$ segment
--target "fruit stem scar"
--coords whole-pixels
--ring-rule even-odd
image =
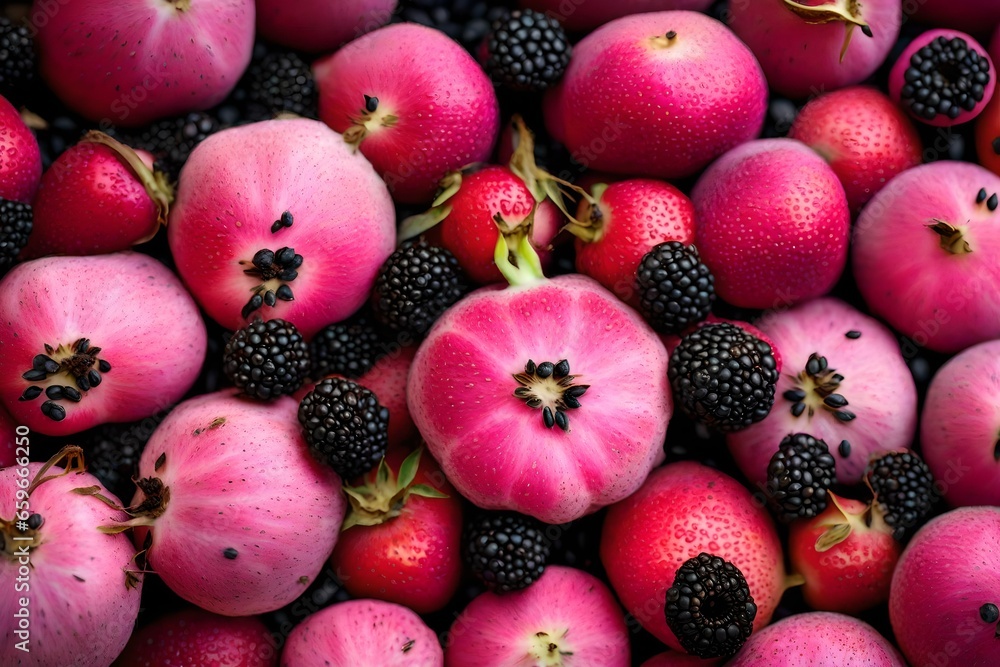
[[[839,21],[845,23],[845,35],[839,56],[839,61],[843,62],[855,28],[859,27],[866,36],[873,37],[873,33],[869,25],[860,16],[860,3],[856,0],[836,0],[832,3],[815,6],[804,5],[793,0],[782,0],[788,10],[800,17],[808,24],[823,24]]]
[[[964,234],[962,229],[942,220],[937,219],[933,219],[933,224],[926,225],[930,230],[939,235],[940,239],[940,247],[950,253],[956,255],[960,255],[971,253],[972,249],[967,239],[964,238]]]

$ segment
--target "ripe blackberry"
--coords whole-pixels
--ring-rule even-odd
[[[769,504],[783,522],[790,522],[798,518],[814,517],[824,510],[828,502],[827,491],[836,479],[836,463],[825,442],[805,433],[785,436],[768,464],[766,492]]]
[[[102,425],[77,436],[77,442],[83,447],[87,471],[96,476],[107,489],[126,505],[130,503],[136,487],[132,480],[138,471],[138,463],[144,448],[156,427],[163,419],[165,411],[150,418],[132,423],[117,424],[111,423]]]
[[[35,79],[36,61],[31,32],[26,24],[16,24],[7,18],[0,15],[0,94],[15,104],[24,102]]]
[[[702,658],[731,657],[741,648],[752,631],[757,608],[742,572],[731,563],[713,555],[701,553],[687,561],[678,569],[673,582],[666,594],[665,616],[668,625],[686,651]]]
[[[476,518],[468,524],[464,541],[466,548],[466,560],[473,574],[489,589],[498,592],[506,592],[523,589],[536,581],[543,573],[550,554],[550,542],[544,534],[544,526],[533,518],[513,512],[487,512]]]
[[[703,326],[684,336],[669,360],[668,373],[676,402],[690,418],[720,431],[737,431],[765,418],[773,405],[775,386],[778,377],[775,360],[770,345],[735,325],[727,323],[716,323]]]
[[[535,11],[526,9],[511,12],[493,22],[487,41],[487,56],[486,69],[495,83],[513,90],[528,91],[543,91],[562,77],[570,61],[571,47],[565,32],[557,20]]]
[[[263,320],[258,319],[234,333],[223,350],[223,370],[231,382],[249,396],[265,400],[293,393],[300,387],[310,368],[309,348],[295,326],[281,319]]]
[[[25,204],[0,197],[0,276],[7,272],[17,261],[17,256],[27,243],[30,234],[33,226],[33,211],[30,205]]]
[[[158,160],[168,175],[174,180],[178,178],[180,171],[190,154],[199,143],[212,134],[224,128],[223,124],[213,115],[206,112],[192,112],[185,115],[160,120],[151,124],[138,134],[120,130],[114,133],[122,141],[132,147],[148,151]]]
[[[515,0],[401,0],[400,11],[393,17],[393,22],[410,22],[431,27],[439,30],[458,42],[468,51],[474,55],[483,42],[494,20],[505,15],[514,4]]]
[[[291,52],[271,51],[250,64],[244,78],[250,103],[259,105],[267,109],[273,114],[288,112],[309,118],[318,118],[318,97],[316,83],[310,67],[301,57]]]
[[[319,460],[330,465],[345,482],[369,471],[376,466],[384,455],[388,444],[388,409],[380,405],[373,392],[349,380],[330,378],[320,382],[299,402],[298,419],[304,430],[306,439],[314,456]]]
[[[395,250],[381,267],[374,286],[372,301],[376,320],[394,330],[421,338],[443,312],[462,297],[469,289],[466,277],[454,255],[445,248],[418,241]]]
[[[312,361],[312,377],[319,378],[334,374],[341,375],[349,379],[355,379],[367,373],[375,363],[380,355],[382,343],[379,333],[366,314],[361,313],[347,320],[329,325],[317,333],[310,343],[310,354]]]
[[[645,320],[659,333],[678,333],[688,326],[705,318],[709,313],[715,299],[714,278],[707,266],[702,262],[695,246],[673,241],[657,245],[643,257],[637,270],[637,282],[640,299],[640,310]]]
[[[933,476],[928,466],[914,451],[887,452],[872,458],[866,470],[865,481],[871,490],[887,524],[894,529],[894,536],[901,539],[908,530],[919,526],[930,513],[938,497]]]

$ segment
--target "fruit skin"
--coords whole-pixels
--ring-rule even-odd
[[[642,663],[641,667],[715,667],[723,663],[723,659],[707,659],[673,650],[668,650],[654,656]]]
[[[744,574],[758,610],[753,626],[758,630],[768,623],[785,588],[785,579],[781,543],[770,515],[739,482],[721,472],[695,462],[679,462],[665,465],[653,471],[638,491],[610,508],[605,519],[601,538],[600,555],[612,587],[625,607],[645,629],[674,650],[683,651],[682,647],[667,625],[664,614],[665,596],[677,570],[685,561],[706,550],[734,564]]]
[[[16,458],[16,445],[18,437],[22,434],[16,432],[17,425],[4,408],[0,407],[0,469],[14,465]]]
[[[397,5],[397,0],[341,0],[337,2],[329,2],[325,0],[308,0],[291,5],[279,0],[256,0],[256,24],[258,32],[267,40],[293,49],[316,53],[329,52],[343,44],[383,25],[389,21]]]
[[[498,101],[488,77],[467,51],[440,31],[414,24],[394,24],[360,37],[333,54],[317,61],[313,67],[320,93],[319,106],[320,118],[358,147],[384,179],[396,200],[405,203],[429,202],[445,173],[488,159],[500,128]],[[377,112],[365,113],[366,96],[377,99]],[[361,134],[364,122],[371,126]],[[384,120],[387,115],[395,116],[396,120]]]
[[[799,141],[781,138],[750,141],[728,152],[705,171],[694,186],[691,197],[696,211],[696,244],[704,262],[715,276],[715,289],[720,298],[734,305],[747,308],[768,308],[783,307],[827,293],[839,278],[846,264],[850,231],[850,215],[843,187],[832,168],[811,149]]]
[[[501,594],[486,592],[475,598],[456,618],[445,640],[446,649],[444,666],[449,667],[501,667],[517,664],[527,656],[530,664],[560,664],[569,667],[582,667],[599,664],[603,667],[627,667],[630,663],[629,635],[619,606],[611,593],[599,579],[583,571],[563,566],[550,566],[536,583],[524,590]],[[548,634],[541,642],[557,644],[560,662],[547,662],[550,647],[540,644],[539,632]]]
[[[497,286],[480,288],[452,307],[439,319],[417,351],[407,382],[409,412],[433,455],[460,493],[482,509],[512,509],[552,524],[570,521],[631,494],[664,455],[662,446],[673,404],[666,376],[667,354],[661,342],[640,317],[590,278],[568,274],[528,286],[501,289]],[[513,394],[518,385],[511,374],[520,373],[530,358],[538,363],[566,359],[580,382],[590,384],[579,409],[570,411],[569,432],[545,427],[542,417]]]
[[[281,657],[281,667],[351,667],[368,664],[389,667],[441,667],[443,663],[443,652],[435,634],[413,611],[396,604],[376,600],[360,599],[335,604],[311,615],[295,627],[289,636]]]
[[[1000,336],[1000,233],[996,221],[1000,219],[1000,211],[989,211],[988,200],[977,203],[977,193],[984,187],[988,197],[1000,191],[1000,177],[973,163],[941,161],[912,168],[894,178],[863,210],[853,229],[852,267],[858,287],[872,313],[912,340],[912,344],[941,352],[953,353]],[[973,252],[957,255],[942,247],[942,237],[932,231],[936,220],[958,227]],[[961,242],[955,248],[961,254]]]
[[[840,613],[816,611],[792,615],[769,626],[752,635],[741,651],[726,667],[871,667],[906,667],[906,663],[893,645],[866,622]]]
[[[35,3],[31,23],[39,28],[36,39],[41,73],[48,84],[66,105],[91,120],[133,127],[172,115],[208,108],[224,100],[248,65],[253,45],[255,12],[252,0],[173,0],[168,4],[138,0],[65,0],[55,12],[45,3]]]
[[[912,665],[934,665],[954,659],[954,664],[975,665],[992,665],[996,656],[996,623],[987,623],[980,617],[979,606],[988,603],[997,604],[1000,599],[1000,568],[997,563],[1000,550],[1000,507],[966,507],[953,510],[933,519],[916,533],[904,551],[894,572],[889,601],[889,614],[896,641]]]
[[[1000,7],[990,0],[970,0],[960,3],[952,3],[945,0],[925,0],[914,5],[916,11],[913,16],[914,19],[928,25],[946,27],[975,33],[979,33],[993,25],[1000,25]]]
[[[395,213],[388,191],[362,155],[353,154],[340,136],[316,120],[295,119],[264,121],[215,133],[200,143],[183,168],[168,227],[168,241],[180,275],[205,311],[223,326],[235,331],[256,315],[269,319],[277,317],[292,322],[307,339],[325,325],[348,317],[366,301],[379,268],[395,245]],[[260,280],[243,272],[257,251],[266,248],[274,250],[289,246],[304,258],[297,278],[286,283],[294,292],[294,300],[263,307],[244,317],[241,312]],[[271,226],[286,210],[293,215],[293,224],[272,234]],[[218,261],[204,262],[206,254]]]
[[[855,213],[895,175],[921,163],[922,147],[920,138],[908,117],[884,94],[876,88],[855,86],[828,93],[811,100],[796,116],[788,135],[810,146],[827,160],[843,185],[850,209]]]
[[[711,0],[623,0],[613,3],[602,0],[575,0],[569,5],[563,0],[521,0],[521,6],[531,8],[557,18],[570,31],[588,31],[598,26],[627,15],[657,11],[674,10],[685,10],[704,11],[711,5]]]
[[[976,152],[980,164],[994,173],[1000,176],[1000,96],[994,91],[993,98],[976,120],[975,129]],[[1000,36],[994,39],[994,45],[991,51],[994,62],[1000,62]]]
[[[124,651],[114,663],[115,667],[173,667],[177,665],[196,664],[205,667],[277,667],[279,653],[266,626],[256,617],[231,618],[217,615],[192,606],[157,619],[134,633]]]
[[[946,501],[953,506],[1000,505],[1000,468],[997,464],[997,434],[1000,430],[1000,341],[990,341],[969,348],[950,359],[931,380],[921,417],[920,441],[923,458],[930,468]]]
[[[6,98],[0,97],[0,198],[31,204],[37,191],[42,173],[42,165],[39,147],[34,135],[21,118],[16,108]]]
[[[694,174],[722,153],[757,136],[762,127],[766,108],[767,89],[764,75],[749,49],[719,22],[695,11],[670,11],[626,16],[601,27],[576,44],[567,72],[548,103],[556,107],[547,114],[547,124],[554,137],[562,139],[577,161],[588,167],[614,173],[639,174],[652,178],[672,179]],[[638,92],[658,90],[652,101]],[[669,30],[677,34],[672,41],[664,36]]]
[[[20,263],[0,281],[0,398],[17,422],[46,435],[65,436],[105,422],[127,422],[145,418],[181,399],[196,380],[206,354],[208,333],[194,302],[175,275],[150,256],[129,252],[85,257],[48,257]],[[44,353],[44,345],[69,345],[83,336],[102,349],[100,357],[112,365],[100,386],[90,388],[78,403],[62,402],[67,417],[55,422],[39,410],[45,395],[29,401],[18,400],[28,386],[40,384],[22,379],[22,373],[32,368],[33,356]],[[62,385],[72,382],[65,374],[51,376],[52,381]],[[94,276],[101,276],[100,289],[94,289]],[[23,303],[38,304],[26,312]]]

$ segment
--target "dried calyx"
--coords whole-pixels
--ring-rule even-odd
[[[81,338],[68,345],[62,344],[55,347],[45,343],[44,353],[36,355],[32,361],[32,367],[22,374],[22,378],[30,383],[20,396],[19,401],[34,401],[44,394],[45,398],[40,405],[41,412],[54,421],[62,421],[67,416],[65,403],[76,403],[81,401],[87,392],[100,385],[103,380],[102,374],[112,370],[111,364],[98,356],[102,351],[100,347],[92,346],[89,339]]]
[[[394,518],[400,514],[411,496],[417,496],[429,498],[447,498],[448,496],[427,484],[414,484],[418,469],[423,448],[418,448],[408,455],[401,464],[397,474],[390,469],[384,457],[375,471],[374,476],[370,474],[365,477],[362,485],[353,487],[347,486],[343,487],[352,508],[340,529],[344,531],[356,525],[369,526],[378,525]]]
[[[790,410],[794,417],[798,417],[805,413],[810,418],[814,416],[817,410],[825,410],[840,422],[849,422],[857,417],[852,411],[845,409],[849,404],[848,400],[839,392],[840,386],[844,379],[843,375],[836,373],[835,369],[830,368],[826,358],[818,353],[812,353],[804,369],[795,376],[795,387],[784,392],[784,399],[792,403]]]
[[[351,119],[352,125],[343,134],[344,140],[356,150],[364,138],[369,134],[383,128],[392,128],[400,119],[388,109],[386,105],[380,104],[379,97],[364,95],[364,104]]]
[[[523,372],[512,374],[518,386],[512,394],[521,400],[530,408],[541,410],[544,425],[548,428],[557,426],[564,431],[569,431],[569,422],[567,411],[581,407],[580,399],[586,392],[590,385],[574,383],[578,376],[570,375],[569,361],[564,359],[554,363],[546,361],[536,365],[534,361],[528,359]]]
[[[859,27],[866,37],[873,37],[872,28],[860,17],[861,3],[857,0],[836,0],[815,6],[800,3],[793,0],[782,0],[786,8],[810,24],[822,24],[834,22],[842,22],[845,26],[845,35],[838,60],[843,61],[852,38],[854,29]]]

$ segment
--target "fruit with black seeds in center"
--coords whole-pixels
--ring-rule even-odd
[[[331,324],[319,331],[309,344],[312,367],[311,375],[315,378],[319,378],[334,374],[343,376],[349,379],[357,379],[369,371],[380,357],[382,338],[366,313],[361,313],[341,322]]]
[[[245,394],[254,398],[266,400],[290,394],[297,390],[309,372],[311,365],[309,347],[294,325],[281,319],[263,320],[258,319],[234,333],[226,345],[223,354],[224,363],[223,370],[231,382]]]
[[[494,82],[513,90],[542,92],[560,79],[568,66],[572,50],[568,37],[558,20],[531,10],[515,10],[493,21],[486,43],[487,60],[485,67]]]
[[[464,539],[466,560],[472,572],[487,588],[496,592],[508,592],[525,588],[539,579],[544,572],[550,553],[550,543],[544,532],[543,524],[536,519],[513,512],[494,512],[483,514],[473,519],[467,527]]]
[[[36,61],[31,31],[27,24],[15,24],[8,18],[0,16],[0,95],[20,103],[24,102],[36,77]]]
[[[640,303],[640,311],[647,322],[660,333],[678,333],[688,326],[705,318],[709,313],[715,299],[714,279],[708,267],[701,261],[696,246],[671,241],[658,245],[643,257],[636,274]]]
[[[875,504],[881,511],[887,524],[893,528],[898,539],[904,536],[909,530],[919,526],[930,513],[938,498],[934,477],[925,462],[913,450],[901,450],[873,456],[865,473],[865,482],[875,495]]]
[[[27,243],[33,226],[33,214],[31,205],[5,199],[0,196],[0,277],[17,262],[17,256]]]
[[[827,491],[836,479],[836,462],[825,442],[805,433],[796,433],[784,437],[768,466],[766,494],[768,502],[779,518],[786,523],[799,518],[814,517],[825,509],[828,501]]]

